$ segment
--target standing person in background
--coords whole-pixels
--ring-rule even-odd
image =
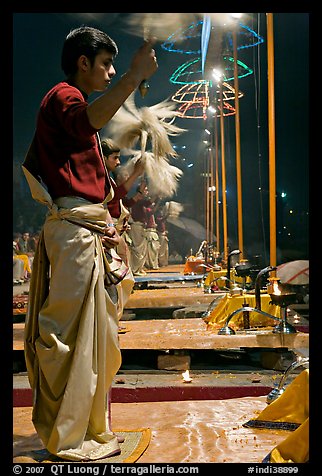
[[[24,282],[29,280],[31,275],[31,268],[29,256],[21,251],[19,247],[19,239],[21,239],[21,233],[14,233],[13,238],[13,284],[21,284]]]
[[[131,257],[130,248],[133,244],[130,236],[129,231],[131,227],[130,223],[132,219],[131,216],[131,209],[134,204],[140,200],[143,199],[146,188],[146,182],[141,179],[140,183],[137,187],[136,192],[131,198],[127,195],[122,199],[122,203],[129,212],[129,215],[124,221],[122,237],[127,245],[128,261],[130,267],[131,265]],[[116,181],[117,185],[120,185],[126,181],[129,177],[129,172],[122,166],[116,169]]]
[[[124,205],[124,199],[129,191],[135,183],[138,178],[144,173],[144,168],[139,158],[136,162],[132,174],[127,176],[121,183],[117,184],[113,177],[113,174],[117,174],[116,170],[120,167],[120,147],[111,139],[103,139],[101,142],[102,150],[106,167],[109,173],[110,182],[114,192],[114,196],[108,203],[108,207],[109,211],[120,237],[120,242],[116,249],[119,255],[128,266],[129,264],[129,252],[125,241],[122,236],[128,225],[128,220],[130,213],[128,209]],[[130,203],[134,203],[142,197],[142,195],[139,190],[130,200]]]
[[[144,204],[146,217],[146,232],[147,246],[145,264],[145,268],[149,269],[158,270],[159,266],[158,260],[160,245],[159,236],[156,229],[155,212],[158,205],[158,199],[152,201],[151,197],[148,197]]]
[[[142,193],[143,194],[143,198],[132,205],[130,211],[131,215],[129,220],[130,228],[127,233],[129,237],[130,266],[134,275],[139,276],[143,276],[147,274],[143,268],[146,260],[147,246],[146,228],[147,220],[145,205],[147,200],[148,192],[146,185],[142,192],[138,186],[137,193]]]
[[[169,245],[168,232],[166,226],[167,214],[164,207],[158,207],[155,214],[156,228],[159,237],[159,241],[160,245],[158,255],[158,261],[159,267],[163,267],[168,265],[169,261]]]
[[[21,236],[18,240],[18,248],[21,253],[27,255],[29,259],[30,268],[32,269],[32,265],[36,248],[35,245],[34,241],[31,239],[30,234],[29,232],[23,232]]]
[[[24,243],[24,240],[22,240],[22,235],[19,233],[15,233],[13,237],[13,253],[14,261],[19,260],[23,262],[23,280],[25,281],[29,281],[31,275],[32,269],[32,261],[33,257],[30,256],[30,253],[25,252],[21,250],[19,243],[22,242]],[[20,268],[19,264],[18,267]]]
[[[17,257],[17,255],[13,254],[13,285],[18,285],[23,284],[25,281],[24,275],[25,277],[24,263],[22,260]]]
[[[31,239],[30,234],[29,232],[23,232],[21,236],[18,240],[19,250],[26,254],[29,253],[33,254],[35,252],[35,248]]]
[[[111,429],[110,390],[113,379],[122,363],[118,339],[118,319],[120,303],[126,300],[133,288],[133,279],[125,279],[119,284],[112,284],[111,271],[105,258],[105,252],[112,251],[119,243],[120,238],[106,205],[113,194],[101,151],[98,131],[106,125],[133,91],[158,69],[152,41],[146,41],[133,57],[128,70],[112,87],[107,89],[116,73],[113,63],[118,51],[116,43],[105,33],[95,28],[83,26],[70,31],[63,44],[61,63],[66,79],[55,85],[43,98],[38,115],[35,135],[23,165],[23,169],[34,199],[46,205],[49,210],[40,236],[34,260],[25,330],[25,356],[29,380],[33,393],[33,423],[41,440],[51,454],[70,461],[85,461],[108,457],[120,452],[119,439]],[[103,93],[89,104],[88,96],[95,91]]]
[[[34,252],[36,251],[38,243],[40,231],[33,232],[30,238],[30,242],[31,248],[33,251]]]

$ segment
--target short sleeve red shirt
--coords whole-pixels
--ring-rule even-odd
[[[53,199],[63,196],[76,196],[84,198],[94,203],[102,202],[108,194],[110,186],[108,181],[100,152],[97,136],[97,130],[91,126],[87,114],[87,97],[77,88],[65,82],[60,82],[49,91],[42,100],[37,120],[37,125],[35,137],[40,165],[40,175]]]
[[[125,197],[128,192],[124,185],[125,184],[117,185],[112,177],[110,177],[111,184],[114,190],[114,196],[112,200],[107,203],[110,214],[113,218],[119,218],[121,214],[121,207],[120,202],[121,198],[124,206],[130,208],[136,201],[132,198]]]

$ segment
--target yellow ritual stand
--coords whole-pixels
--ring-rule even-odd
[[[223,326],[231,313],[236,310],[243,307],[245,301],[249,307],[255,307],[256,303],[256,299],[254,294],[235,295],[231,296],[228,293],[222,297],[217,305],[205,320],[210,328],[217,329]],[[252,311],[249,314],[249,321],[250,327],[268,327],[277,325],[277,321],[275,320]],[[265,312],[277,317],[280,317],[280,307],[273,304],[270,304],[271,298],[269,294],[261,294],[261,309]],[[243,329],[244,327],[243,313],[241,313],[236,315],[230,322],[229,326],[235,329]]]

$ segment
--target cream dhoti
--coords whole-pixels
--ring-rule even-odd
[[[158,259],[160,246],[159,236],[155,228],[147,228],[146,231],[147,247],[146,254],[145,265],[147,269],[158,269],[159,267],[159,263]]]
[[[131,222],[130,226],[132,226],[128,232],[131,242],[129,246],[130,256],[130,266],[133,273],[134,274],[141,272],[145,263],[147,250],[147,241],[145,229],[144,224],[140,222]]]
[[[104,204],[93,204],[77,197],[63,197],[53,203],[46,192],[28,171],[24,171],[34,194],[40,191],[43,195],[37,201],[46,202],[49,210],[36,253],[30,286],[28,310],[25,329],[25,353],[28,376],[33,392],[33,423],[47,450],[59,457],[75,461],[101,458],[119,450],[117,438],[111,430],[108,397],[112,381],[121,364],[121,356],[118,339],[118,321],[124,306],[133,288],[134,281],[131,272],[118,285],[104,286],[105,273],[101,235],[106,225],[106,209]]]

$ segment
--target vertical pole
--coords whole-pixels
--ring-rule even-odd
[[[233,28],[232,34],[233,38],[233,45],[234,67],[234,78],[235,100],[235,125],[236,147],[236,163],[237,185],[237,199],[238,221],[238,245],[240,252],[241,250],[240,258],[244,257],[243,256],[243,227],[242,204],[242,190],[241,167],[241,159],[240,136],[240,127],[239,104],[239,94],[238,75],[237,52],[237,35],[236,30],[238,25],[236,23]]]
[[[205,238],[207,242],[209,238],[209,147],[207,146],[205,153],[205,165],[204,169],[205,189],[205,220],[206,236]]]
[[[208,242],[210,246],[213,240],[214,228],[214,142],[213,131],[211,127],[211,146],[209,151],[210,169],[210,194],[209,192],[210,200],[210,226]]]
[[[225,157],[225,149],[224,130],[224,126],[223,103],[223,87],[221,82],[220,87],[220,105],[221,109],[220,114],[221,141],[221,154],[222,176],[222,193],[223,215],[223,244],[224,260],[227,264],[228,258],[228,245],[227,222],[227,211],[226,188],[226,180]]]
[[[276,266],[276,175],[275,152],[275,101],[274,78],[274,49],[273,26],[273,13],[266,13],[267,25],[267,51],[268,73],[268,122],[269,144],[269,206],[270,228],[270,266]]]
[[[219,204],[219,165],[218,142],[218,124],[217,117],[216,113],[214,119],[215,151],[215,198],[216,208],[215,206],[216,214],[216,250],[219,254],[220,250],[220,227]],[[216,103],[216,109],[218,106],[216,101]]]

